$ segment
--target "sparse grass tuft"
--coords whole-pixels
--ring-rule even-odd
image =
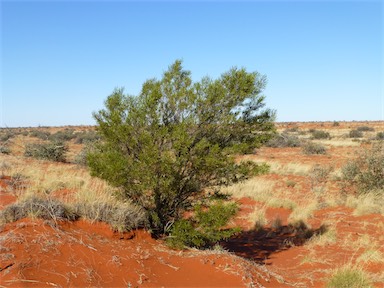
[[[120,203],[112,204],[103,202],[99,202],[89,203],[84,202],[80,203],[75,203],[74,208],[75,212],[82,217],[92,221],[98,221],[107,223],[111,226],[113,230],[121,232],[128,231],[132,230],[132,229],[146,226],[146,216],[144,211],[138,207],[128,203]]]
[[[34,217],[43,219],[48,220],[54,220],[55,222],[58,220],[70,220],[72,221],[78,218],[78,216],[69,206],[64,204],[57,200],[51,199],[44,199],[36,197],[32,197],[20,202],[12,204],[8,206],[0,212],[0,221],[4,223],[13,222],[21,219],[27,217]]]
[[[372,287],[371,282],[367,274],[362,270],[356,267],[353,267],[349,264],[335,270],[331,277],[327,283],[327,288],[365,288]]]

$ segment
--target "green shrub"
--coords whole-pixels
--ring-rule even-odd
[[[359,269],[346,266],[336,270],[327,283],[327,288],[365,288],[372,287],[369,279],[365,272]]]
[[[15,136],[15,134],[9,131],[5,132],[2,132],[0,135],[0,140],[1,142],[5,142],[9,140],[10,139]]]
[[[330,138],[330,134],[331,133],[320,130],[314,130],[310,133],[312,134],[312,139],[330,139],[331,137]]]
[[[334,121],[333,124],[334,127],[340,126],[340,123],[338,121]]]
[[[283,133],[280,135],[278,134],[276,135],[266,143],[266,146],[275,148],[290,147],[300,147],[301,145],[301,141],[297,136],[289,135],[285,133]]]
[[[354,190],[355,187],[359,193],[365,193],[373,191],[380,191],[384,194],[384,143],[380,142],[372,146],[371,150],[366,150],[359,154],[357,158],[349,162],[342,167],[342,176],[344,188],[348,188]]]
[[[384,132],[378,132],[376,135],[376,139],[379,140],[384,140]]]
[[[10,154],[11,152],[10,148],[8,146],[4,145],[0,145],[0,153],[3,154]]]
[[[240,230],[237,228],[231,228],[223,229],[223,228],[231,218],[236,214],[237,210],[236,204],[232,203],[224,205],[221,201],[209,207],[207,210],[203,210],[201,206],[197,206],[195,210],[195,215],[189,219],[182,219],[175,222],[172,227],[170,235],[165,241],[172,247],[180,249],[187,247],[194,247],[198,248],[210,246],[218,241],[229,238]]]
[[[309,142],[302,147],[302,149],[303,153],[308,155],[315,154],[326,154],[326,150],[325,146],[322,145],[317,143]]]
[[[92,152],[87,155],[87,161],[92,176],[100,177],[121,190],[125,198],[135,202],[148,212],[151,231],[156,236],[164,236],[170,223],[179,220],[184,211],[206,196],[205,191],[212,187],[218,187],[245,179],[256,171],[260,172],[260,166],[252,162],[238,164],[235,155],[246,152],[253,152],[267,142],[275,132],[274,121],[274,111],[265,108],[265,98],[262,94],[266,84],[266,78],[257,72],[248,72],[244,69],[233,68],[214,80],[207,77],[197,82],[192,81],[191,72],[184,69],[181,61],[175,61],[163,75],[161,79],[152,79],[145,82],[139,94],[135,96],[124,93],[123,89],[117,89],[106,99],[104,108],[93,115],[97,123],[96,129],[101,137]]]
[[[51,143],[35,144],[37,143],[31,144],[31,143],[26,145],[25,149],[24,156],[28,157],[32,157],[38,159],[54,161],[59,162],[65,162],[66,160],[65,155],[68,150],[68,147],[64,144],[60,142],[49,142]]]
[[[363,132],[358,130],[351,130],[349,133],[349,137],[352,138],[362,138],[363,136]]]
[[[37,130],[39,129],[35,129],[31,131],[30,130],[29,136],[32,137],[38,138],[44,140],[48,140],[48,139],[51,134],[51,133],[47,131]]]
[[[83,144],[87,143],[94,142],[98,141],[100,138],[99,134],[95,131],[84,131],[75,134],[76,136],[75,143],[78,144]]]
[[[358,131],[365,132],[370,131],[374,131],[375,129],[371,127],[365,126],[359,126],[361,127],[357,127],[356,130]]]
[[[66,128],[66,129],[55,132],[57,133],[51,134],[48,138],[49,140],[53,142],[66,142],[76,138],[76,135],[74,133],[74,129],[70,129]]]

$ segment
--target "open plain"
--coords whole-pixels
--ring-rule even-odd
[[[221,189],[221,193],[239,206],[239,211],[229,225],[242,228],[238,234],[205,250],[190,249],[176,250],[169,248],[162,239],[152,239],[150,233],[138,225],[127,232],[121,230],[118,223],[104,223],[96,213],[104,213],[101,208],[122,205],[115,196],[114,189],[102,180],[91,177],[84,163],[84,148],[97,138],[94,127],[46,127],[1,129],[0,178],[0,287],[327,287],[335,287],[330,281],[341,271],[348,270],[360,273],[367,282],[366,287],[384,287],[384,192],[362,194],[348,188],[342,176],[347,164],[384,140],[384,122],[326,122],[276,123],[277,132],[283,140],[290,139],[297,144],[285,145],[276,140],[250,154],[237,156],[238,161],[249,160],[270,165],[269,172]],[[64,141],[68,149],[65,161],[38,160],[25,154],[28,144],[44,143],[55,135]],[[43,199],[56,205],[43,206],[43,212],[23,214],[17,209],[29,199]],[[64,217],[56,211],[60,202],[74,213],[83,207],[100,207],[82,217]],[[314,150],[306,150],[309,144],[316,144]],[[135,203],[123,203],[133,207]]]

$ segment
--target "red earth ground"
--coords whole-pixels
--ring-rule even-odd
[[[152,239],[147,232],[140,230],[124,233],[113,232],[106,224],[82,221],[70,222],[54,222],[27,218],[0,226],[0,287],[323,287],[334,269],[350,263],[359,265],[371,274],[375,287],[384,287],[383,261],[369,262],[357,262],[358,258],[375,242],[379,252],[384,254],[384,218],[383,214],[354,215],[353,209],[341,206],[325,207],[316,211],[306,222],[306,226],[299,227],[289,224],[290,209],[279,207],[266,207],[267,225],[254,229],[253,224],[244,219],[257,208],[264,205],[249,198],[236,198],[241,209],[234,223],[242,228],[242,232],[231,239],[220,244],[226,251],[221,249],[206,251],[177,251],[169,249],[161,240]],[[299,148],[262,148],[255,155],[239,157],[260,161],[275,162],[281,165],[292,163],[308,165],[329,165],[337,169],[354,157],[357,146],[330,146],[327,155],[304,155]],[[270,173],[259,177],[264,180],[273,181],[275,190],[286,191],[287,198],[300,205],[312,197],[310,183],[306,175]],[[363,125],[372,125],[379,131],[384,131],[384,122],[340,122],[340,126],[334,126],[332,122],[324,123],[278,123],[279,130],[294,128],[305,129],[313,128],[330,131],[356,128]],[[16,201],[17,197],[7,189],[9,177],[5,176],[0,180],[0,209]],[[314,246],[310,244],[312,237],[334,229],[337,240]],[[331,181],[326,185],[331,193],[339,193],[337,182]],[[70,191],[63,190],[53,193],[59,198]],[[287,181],[295,182],[295,186],[287,185]],[[273,224],[278,217],[279,225]]]

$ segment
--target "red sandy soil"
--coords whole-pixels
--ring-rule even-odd
[[[170,250],[159,241],[152,239],[147,232],[139,230],[128,233],[112,233],[109,227],[105,224],[80,221],[72,223],[50,223],[39,220],[22,219],[14,223],[6,225],[1,233],[1,285],[9,287],[29,286],[34,287],[162,287],[245,287],[247,283],[266,283],[266,279],[273,285],[279,285],[271,276],[260,267],[227,253],[222,253],[191,251],[187,252]]]
[[[384,216],[379,214],[355,216],[352,209],[344,207],[326,207],[315,212],[312,218],[307,221],[308,227],[293,227],[288,221],[291,209],[268,207],[265,214],[269,224],[256,230],[251,224],[245,221],[247,214],[264,205],[248,198],[236,199],[241,209],[234,223],[242,228],[242,232],[231,239],[219,244],[231,253],[223,251],[174,251],[165,246],[162,240],[153,240],[147,232],[139,230],[128,233],[115,233],[105,224],[82,221],[57,223],[35,219],[23,219],[0,227],[0,287],[323,287],[334,269],[349,263],[356,263],[373,276],[375,287],[384,287],[384,268],[381,262],[357,262],[358,257],[362,255],[369,245],[355,249],[356,241],[365,237],[375,241],[380,252],[384,254]],[[262,161],[275,161],[280,164],[293,163],[311,165],[317,164],[332,166],[337,169],[354,156],[358,147],[329,147],[327,155],[304,155],[299,148],[261,148],[255,155],[239,157]],[[308,176],[268,174],[259,177],[275,182],[274,189],[287,192],[287,197],[298,204],[304,203],[313,197]],[[340,126],[333,126],[333,122],[323,123],[279,123],[277,127],[281,130],[297,127],[302,130],[312,128],[321,130],[342,129],[353,129],[360,126],[374,126],[377,131],[384,131],[384,122],[340,122]],[[335,229],[337,241],[311,247],[307,234],[321,234],[328,229]],[[6,186],[9,176],[0,180],[0,210],[17,200],[8,190]],[[66,199],[73,191],[63,190],[52,193],[59,199]],[[339,193],[337,182],[331,181],[327,185],[327,189],[333,193]],[[277,218],[281,220],[279,225],[272,225]],[[296,185],[288,186],[286,181],[293,181]]]

